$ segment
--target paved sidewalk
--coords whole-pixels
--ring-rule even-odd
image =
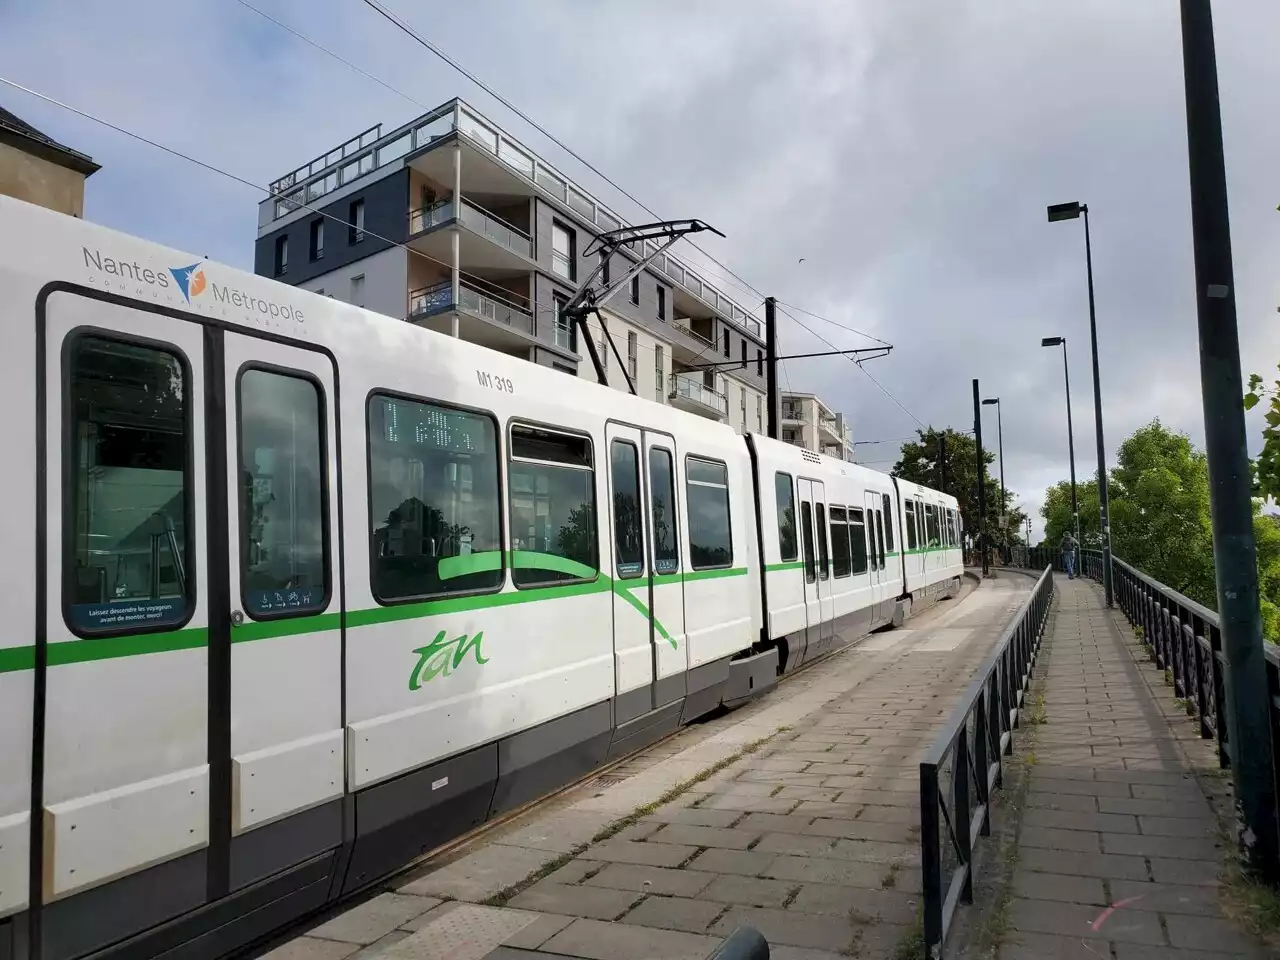
[[[758,703],[707,724],[718,731],[677,752],[662,744],[657,762],[637,761],[635,774],[483,842],[446,866],[431,868],[273,951],[269,960],[429,960],[537,960],[552,955],[607,960],[701,960],[740,922],[755,925],[770,942],[772,960],[887,959],[919,935],[918,760],[970,676],[1032,586],[1032,579],[1010,572],[927,614],[909,628],[880,633],[794,677]]]
[[[1107,613],[1097,584],[1058,576],[1055,612],[1037,672],[1044,680],[1043,723],[1035,728],[1027,797],[1017,841],[1018,853],[1007,917],[1009,933],[999,951],[1000,960],[1095,960],[1113,957],[1117,960],[1220,960],[1269,955],[1223,916],[1218,902],[1220,874],[1226,857],[1217,819],[1196,770],[1206,775],[1207,790],[1216,795],[1228,787],[1219,777],[1212,741],[1203,741],[1118,610]]]

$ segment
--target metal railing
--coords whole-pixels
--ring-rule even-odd
[[[1012,751],[1012,730],[1019,726],[1019,714],[1032,673],[1054,591],[1053,571],[1047,567],[964,693],[943,730],[920,764],[921,842],[923,881],[925,955],[941,959],[946,937],[959,903],[973,903],[974,848],[980,837],[990,836],[992,795],[1003,783],[1003,756]]]
[[[711,347],[715,346],[713,340],[699,332],[692,327],[690,319],[685,317],[673,317],[673,325],[681,329],[687,334],[693,338],[706,346]]]
[[[689,375],[672,373],[669,378],[669,398],[674,399],[679,397],[700,403],[705,406],[716,410],[722,415],[727,416],[728,412],[727,396],[704,385],[700,374]]]
[[[463,198],[461,205],[461,222],[470,229],[507,248],[526,257],[532,257],[532,241],[529,235],[496,215]],[[409,212],[409,235],[413,236],[455,219],[454,204],[450,198]]]
[[[532,315],[519,307],[484,293],[465,283],[460,283],[457,308],[482,317],[493,322],[506,325],[532,336],[536,335],[536,325]],[[430,316],[454,308],[451,281],[446,280],[432,286],[411,291],[409,297],[409,318],[413,319]]]

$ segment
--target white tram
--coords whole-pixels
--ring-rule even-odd
[[[223,955],[398,868],[421,853],[714,710],[769,691],[778,676],[958,589],[960,517],[953,497],[675,410],[407,324],[0,196],[0,305],[7,333],[0,442],[19,466],[5,475],[0,530],[11,564],[0,595],[0,805],[0,960]]]

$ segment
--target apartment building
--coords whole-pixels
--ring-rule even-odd
[[[260,203],[255,272],[590,380],[597,376],[577,331],[558,312],[599,262],[586,254],[597,234],[627,225],[619,215],[462,101],[455,99],[386,134],[376,125],[271,183],[272,197]],[[663,255],[602,307],[605,323],[622,359],[609,350],[596,318],[589,323],[612,388],[627,390],[623,369],[631,376],[639,395],[750,431],[766,429],[764,347],[760,322],[679,257]],[[624,276],[636,260],[623,250],[614,255],[602,279]]]
[[[808,450],[847,461],[853,461],[853,448],[850,428],[843,414],[835,412],[815,394],[807,393],[783,392],[780,396],[781,410],[780,439]]]

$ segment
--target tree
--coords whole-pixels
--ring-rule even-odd
[[[1040,514],[1045,521],[1044,545],[1057,548],[1066,532],[1070,532],[1075,535],[1075,523],[1071,505],[1071,486],[1069,480],[1064,480],[1047,489]],[[1097,483],[1093,478],[1077,485],[1077,504],[1080,515],[1080,540],[1082,548],[1101,549],[1100,514]]]
[[[975,438],[948,428],[942,431],[930,428],[917,430],[918,439],[904,444],[898,461],[892,470],[895,476],[951,494],[957,498],[967,532],[973,535],[978,532],[977,459]],[[1005,529],[1000,529],[1000,486],[998,478],[993,478],[989,468],[996,460],[995,452],[984,449],[984,497],[986,508],[987,529],[992,545],[998,547],[1007,543],[1020,542],[1025,513],[1013,505],[1016,497],[1012,492],[1006,491],[1004,516],[1006,523]],[[944,436],[945,440],[945,483],[940,456]]]

